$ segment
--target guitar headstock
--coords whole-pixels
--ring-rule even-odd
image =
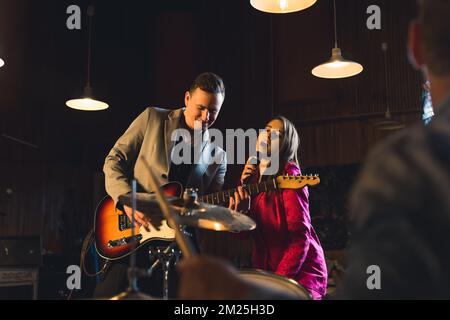
[[[282,189],[298,189],[302,188],[306,186],[315,186],[319,184],[320,184],[320,179],[318,175],[314,175],[302,176],[301,175],[295,176],[290,175],[286,175],[284,176],[279,176],[274,180],[276,180],[277,188]]]

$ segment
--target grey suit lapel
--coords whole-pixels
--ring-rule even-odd
[[[167,171],[168,173],[170,169],[171,159],[171,154],[174,142],[171,140],[172,134],[179,126],[180,117],[181,117],[183,110],[184,112],[184,107],[173,111],[169,113],[168,117],[165,121],[164,127],[165,137],[164,136],[165,142],[166,163],[167,165]]]

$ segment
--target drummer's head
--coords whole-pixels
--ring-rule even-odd
[[[279,164],[279,167],[274,174],[284,169],[284,165],[288,162],[292,161],[298,164],[298,152],[300,145],[300,139],[294,124],[286,118],[282,116],[276,116],[269,121],[265,127],[265,130],[260,133],[258,139],[256,148],[258,152],[268,156],[273,164],[274,161]]]
[[[422,72],[426,79],[430,80],[431,84],[431,94],[433,103],[436,107],[440,105],[450,92],[450,0],[418,0],[419,17],[410,24],[409,33],[408,49],[410,61],[414,67]]]

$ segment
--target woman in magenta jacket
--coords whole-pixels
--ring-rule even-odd
[[[295,280],[308,290],[314,299],[321,299],[326,295],[327,281],[327,271],[324,254],[321,244],[311,223],[308,199],[308,187],[296,190],[286,189],[274,192],[263,192],[251,198],[249,214],[257,223],[257,228],[251,233],[254,244],[253,248],[252,263],[254,268],[266,270]],[[259,154],[271,155],[265,159],[268,159],[278,155],[279,167],[275,175],[300,175],[301,173],[297,157],[300,141],[297,131],[292,123],[284,117],[275,117],[266,125],[266,131],[261,133],[258,138],[257,147]],[[258,165],[246,164],[241,177],[241,184],[261,181],[269,177],[266,173],[270,171],[271,163],[262,159]],[[237,205],[239,210],[244,206],[248,208],[248,204],[243,201]]]

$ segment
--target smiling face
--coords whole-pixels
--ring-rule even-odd
[[[260,159],[273,164],[273,170],[267,175],[281,174],[284,169],[284,166],[289,162],[293,162],[299,165],[298,158],[298,151],[300,147],[300,138],[294,124],[289,120],[282,116],[277,116],[271,120],[261,132],[258,137],[256,151],[258,150]]]
[[[282,121],[278,119],[274,119],[267,124],[265,128],[265,131],[261,132],[258,138],[257,147],[256,146],[257,151],[268,155],[266,156],[271,156],[279,153],[280,146],[282,146],[284,137],[284,125]]]
[[[185,104],[186,108],[184,113],[187,124],[189,128],[194,129],[195,127],[195,121],[200,121],[202,126],[203,130],[208,128],[214,123],[218,116],[222,105],[224,100],[224,96],[220,93],[210,93],[199,88],[196,88],[191,94],[188,90],[185,94]]]

